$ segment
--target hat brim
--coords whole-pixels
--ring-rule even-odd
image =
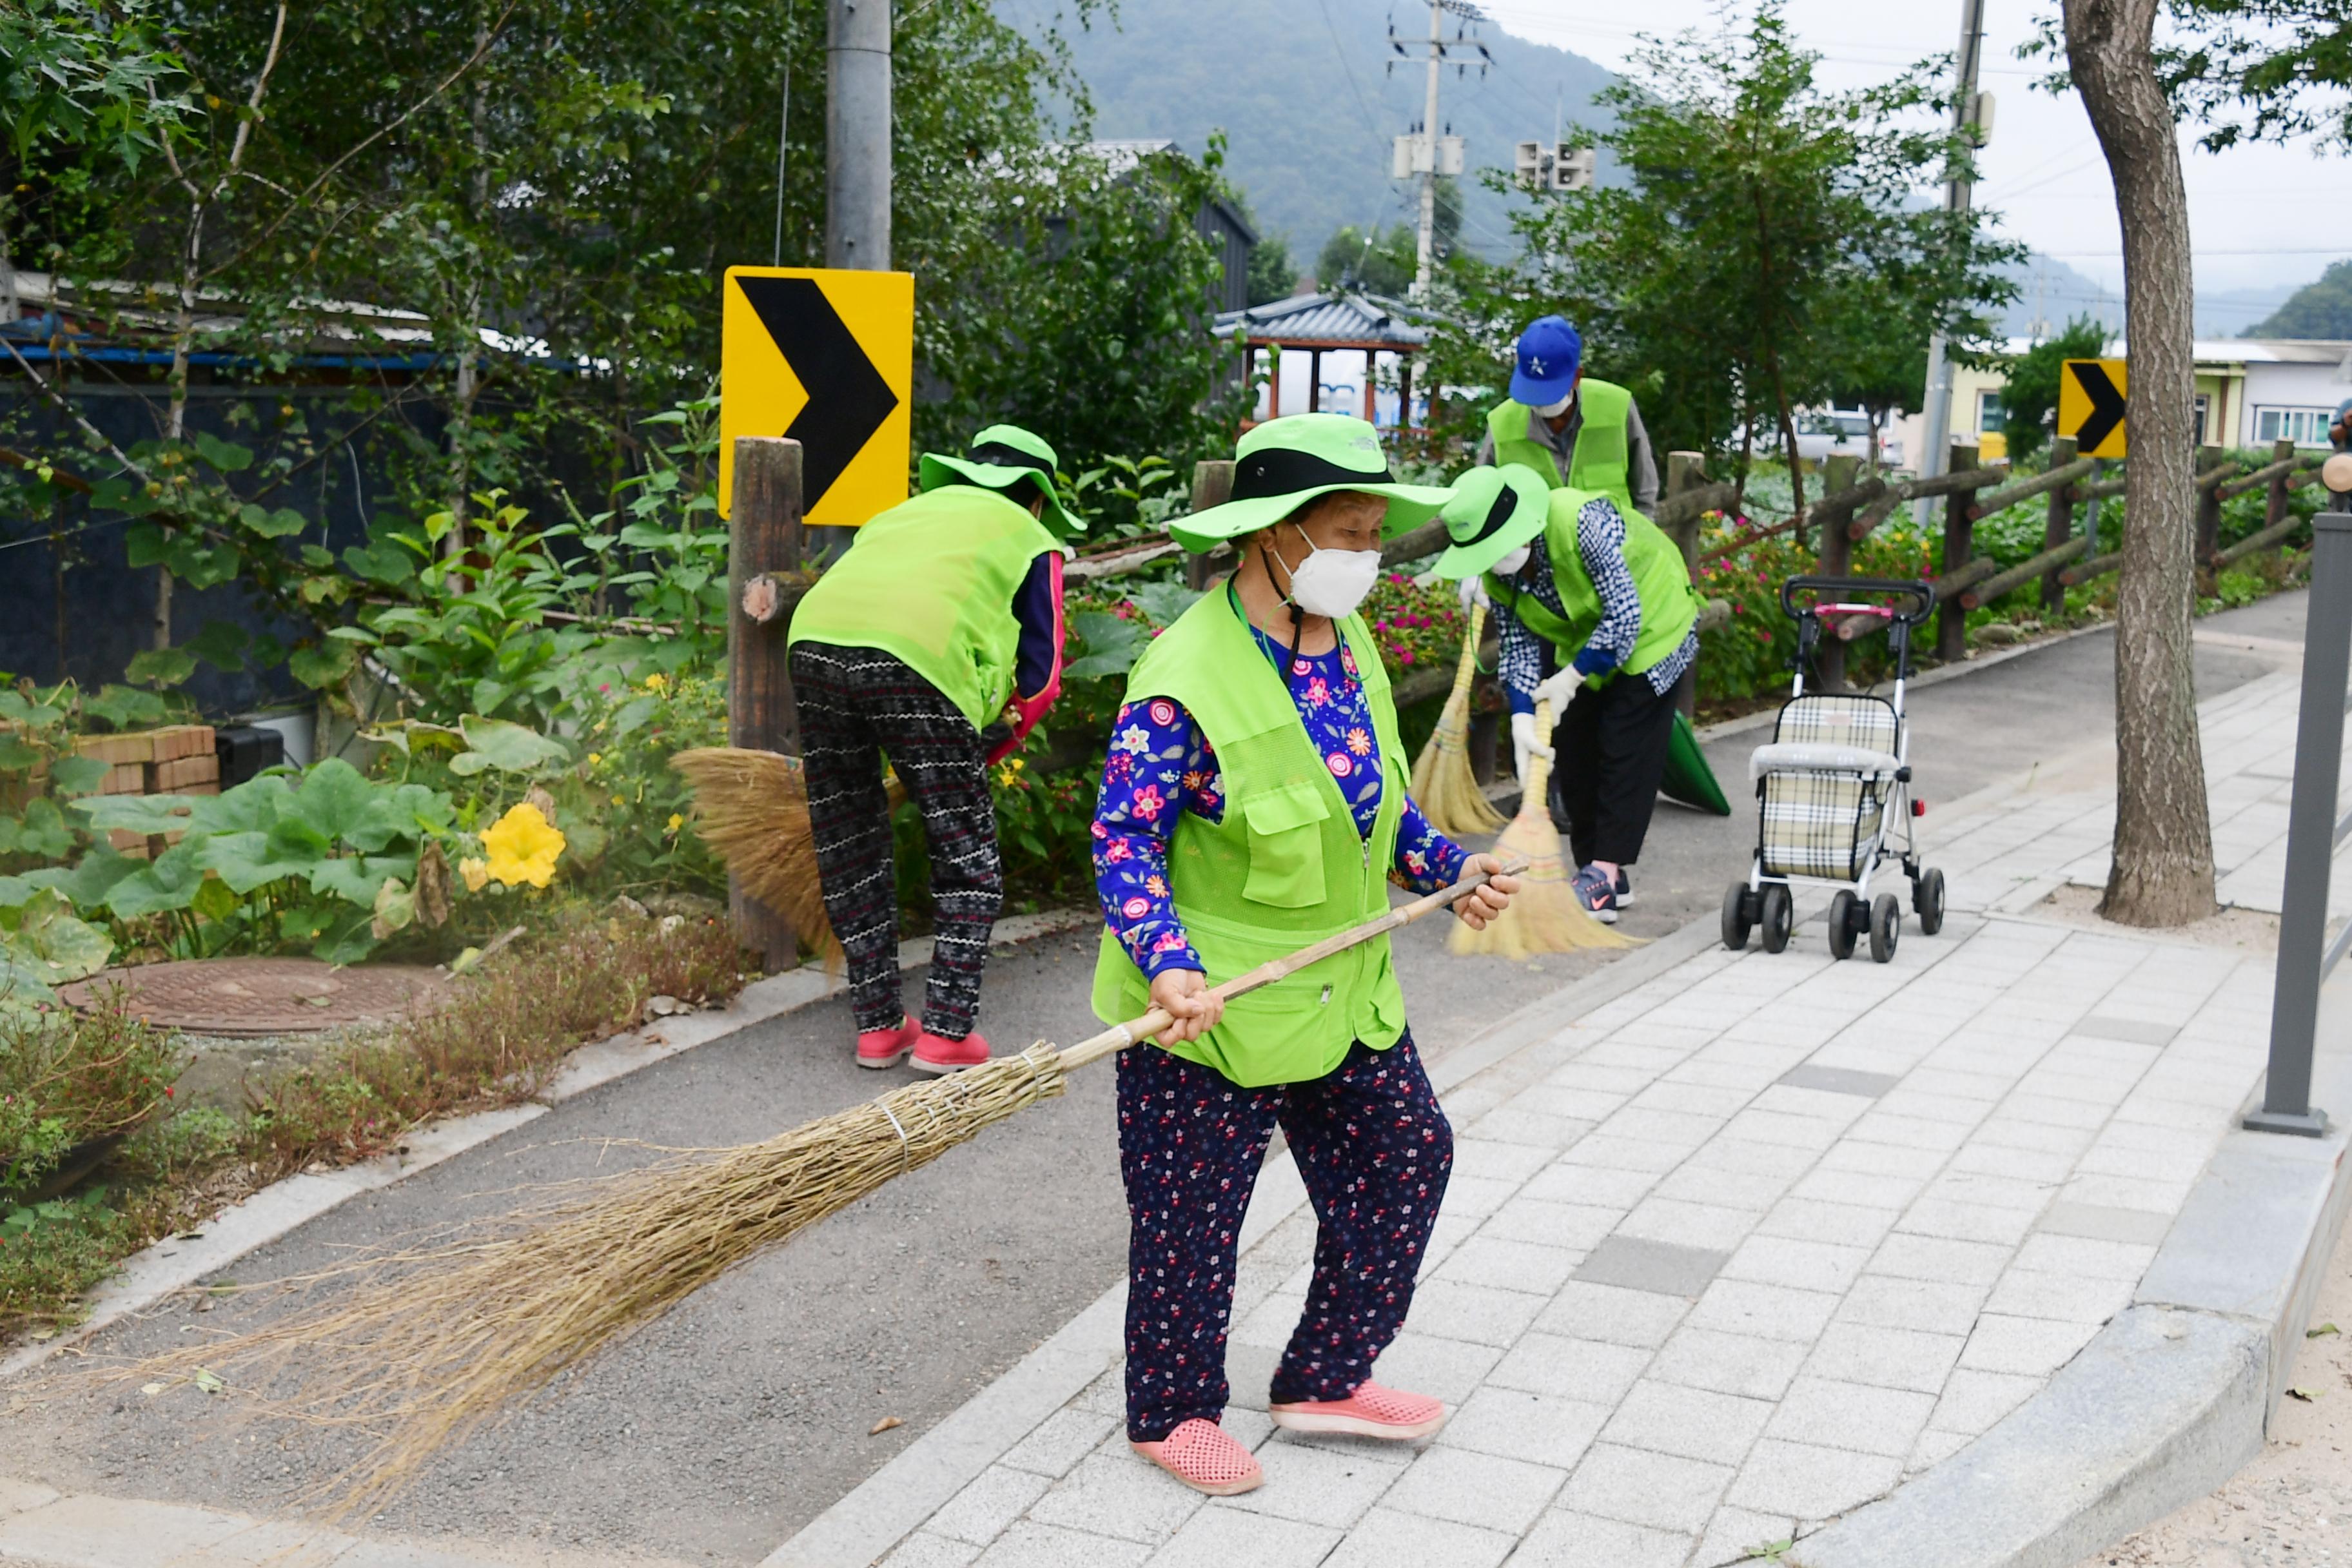
[[[1510,399],[1532,407],[1546,406],[1569,395],[1576,384],[1578,370],[1572,369],[1565,375],[1547,380],[1538,380],[1514,370],[1508,388]]]
[[[1544,532],[1548,520],[1545,511],[1537,510],[1523,517],[1516,517],[1487,537],[1472,544],[1450,546],[1439,558],[1433,569],[1437,575],[1450,581],[1486,574],[1503,555],[1520,546],[1530,543]]]
[[[1070,538],[1085,532],[1084,522],[1069,515],[1060,501],[1051,475],[1041,467],[990,464],[933,453],[924,453],[919,460],[919,489],[925,493],[948,483],[966,482],[1001,492],[1025,478],[1036,481],[1047,502],[1040,521],[1059,538]]]
[[[1226,502],[1171,522],[1169,534],[1191,552],[1203,553],[1220,543],[1277,523],[1317,498],[1335,492],[1350,491],[1383,497],[1390,502],[1382,525],[1382,539],[1392,538],[1435,517],[1453,495],[1451,489],[1370,480],[1336,483],[1284,494]]]

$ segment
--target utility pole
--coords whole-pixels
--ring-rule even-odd
[[[1945,333],[1939,328],[1931,334],[1926,380],[1925,447],[1918,468],[1922,478],[1935,477],[1948,470],[1952,379]],[[1970,126],[1979,123],[1977,87],[1983,37],[1984,0],[1962,0],[1962,25],[1956,61],[1956,79],[1951,114],[1951,131],[1956,137],[1969,134]],[[1967,164],[1957,157],[1949,162],[1945,195],[1946,209],[1956,214],[1969,210],[1972,197],[1972,182],[1967,176]],[[1915,503],[1915,521],[1927,528],[1933,501],[1925,497]]]
[[[1465,56],[1455,62],[1458,74],[1466,72],[1468,51],[1475,50],[1480,59],[1482,79],[1492,56],[1483,43],[1468,37],[1465,24],[1486,20],[1476,5],[1468,0],[1429,0],[1430,31],[1425,45],[1427,51],[1424,115],[1421,123],[1412,133],[1396,138],[1391,172],[1394,178],[1416,175],[1420,182],[1416,278],[1412,290],[1416,299],[1426,299],[1433,284],[1435,256],[1436,182],[1441,175],[1460,175],[1464,166],[1462,139],[1439,133],[1439,83],[1442,66],[1449,62],[1448,45],[1442,33],[1443,17],[1449,10],[1461,18],[1454,43]],[[1392,56],[1409,58],[1408,41],[1397,37],[1391,26],[1390,41]],[[1393,57],[1387,64],[1392,72],[1397,61]]]
[[[828,0],[825,265],[829,268],[887,270],[891,267],[891,216],[892,48],[890,0]]]
[[[1430,0],[1430,44],[1426,70],[1426,92],[1422,140],[1426,153],[1414,159],[1421,171],[1415,296],[1425,300],[1429,294],[1433,278],[1438,117],[1440,76],[1444,52],[1442,34],[1443,0]]]

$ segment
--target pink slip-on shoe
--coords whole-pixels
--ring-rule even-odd
[[[1268,1413],[1275,1426],[1297,1431],[1341,1434],[1389,1440],[1413,1440],[1432,1435],[1445,1424],[1447,1411],[1440,1401],[1427,1396],[1389,1389],[1367,1380],[1343,1401],[1313,1401],[1269,1405]]]
[[[1164,1440],[1130,1442],[1133,1448],[1190,1487],[1211,1496],[1229,1496],[1255,1489],[1264,1482],[1263,1470],[1249,1450],[1215,1423],[1197,1416],[1180,1424]]]
[[[919,1038],[919,1031],[912,1022],[902,1016],[901,1025],[892,1028],[861,1032],[857,1038],[856,1058],[859,1067],[877,1069],[893,1068],[904,1060]]]
[[[986,1063],[990,1058],[990,1047],[984,1037],[975,1031],[958,1040],[949,1040],[925,1030],[913,1041],[911,1066],[916,1071],[939,1075]]]

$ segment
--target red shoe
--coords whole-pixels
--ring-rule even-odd
[[[986,1063],[990,1058],[990,1048],[984,1037],[975,1031],[958,1040],[949,1040],[925,1030],[913,1042],[911,1066],[916,1071],[937,1075],[948,1073]]]
[[[1213,1421],[1195,1417],[1180,1424],[1164,1440],[1130,1442],[1133,1449],[1195,1489],[1211,1496],[1230,1496],[1252,1490],[1263,1484],[1263,1470],[1249,1450]]]
[[[861,1032],[857,1038],[856,1059],[861,1068],[881,1069],[894,1068],[905,1059],[921,1034],[913,1022],[902,1016],[901,1025],[892,1028]]]
[[[1368,1380],[1345,1400],[1271,1404],[1267,1409],[1275,1426],[1298,1431],[1339,1434],[1397,1441],[1419,1439],[1436,1432],[1446,1421],[1445,1406],[1434,1398],[1385,1388]]]

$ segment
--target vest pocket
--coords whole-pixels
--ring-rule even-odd
[[[1276,908],[1307,908],[1321,902],[1327,895],[1322,845],[1322,826],[1330,812],[1317,785],[1297,784],[1248,797],[1242,805],[1248,839],[1248,869],[1243,891],[1245,900]]]

